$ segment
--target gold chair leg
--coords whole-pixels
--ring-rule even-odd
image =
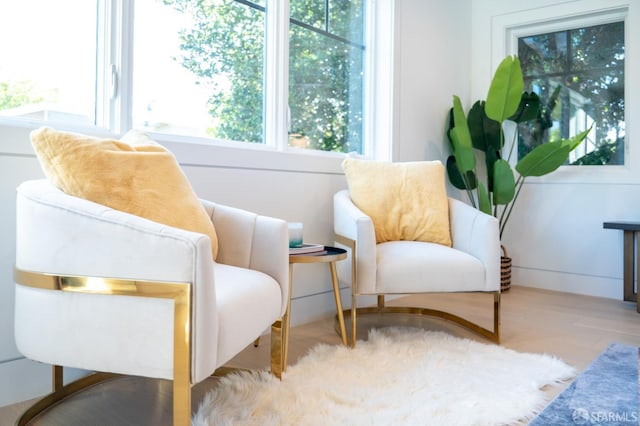
[[[63,373],[63,366],[53,365],[52,368],[52,391],[55,392],[59,390],[64,386]]]
[[[189,381],[185,381],[173,380],[173,426],[189,426],[191,423],[191,386]]]
[[[283,327],[284,319],[280,319],[272,324],[271,333],[271,373],[280,379],[283,371],[283,354],[284,350],[283,333]]]
[[[173,352],[173,422],[174,426],[180,425],[189,426],[191,423],[191,332],[190,328],[191,304],[191,296],[190,285],[181,285],[176,287],[176,291],[173,298],[174,302],[174,326],[173,333],[174,337]]]

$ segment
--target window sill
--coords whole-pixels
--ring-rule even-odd
[[[288,148],[284,151],[279,151],[275,147],[252,143],[217,141],[201,138],[156,134],[149,135],[171,151],[182,165],[196,167],[208,167],[241,169],[333,174],[343,174],[341,164],[346,154],[294,148]],[[29,132],[42,126],[48,126],[62,130],[75,132],[103,138],[118,137],[103,129],[82,127],[73,127],[40,122],[21,120],[2,120],[0,122],[0,139],[2,143],[1,153],[25,156],[35,156],[29,140]]]

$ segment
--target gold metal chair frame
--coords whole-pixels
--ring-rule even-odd
[[[14,267],[14,281],[18,284],[34,288],[56,291],[64,291],[115,296],[121,295],[153,298],[172,299],[174,303],[173,394],[173,424],[177,426],[189,425],[191,421],[191,382],[190,378],[191,366],[191,326],[190,322],[192,305],[191,283],[146,281],[76,276],[62,276],[22,270]],[[25,425],[44,411],[66,397],[96,384],[123,376],[119,374],[96,372],[65,385],[63,383],[63,366],[52,365],[52,393],[48,394],[25,411],[15,424]],[[280,379],[283,368],[282,356],[284,345],[282,329],[287,320],[283,316],[272,325],[271,344],[271,372]]]
[[[335,234],[335,241],[347,247],[351,252],[351,268],[352,296],[351,309],[344,309],[344,318],[351,317],[351,340],[350,345],[355,348],[356,344],[357,314],[383,314],[388,313],[415,314],[439,318],[450,321],[487,339],[495,343],[500,343],[500,311],[501,291],[489,292],[482,292],[493,294],[493,330],[490,330],[457,315],[443,311],[428,308],[397,306],[385,306],[384,294],[377,295],[377,306],[365,307],[357,307],[357,296],[359,295],[357,287],[356,252],[356,241],[352,239],[339,234]]]

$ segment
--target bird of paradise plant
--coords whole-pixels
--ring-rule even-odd
[[[447,134],[451,143],[453,154],[447,159],[447,172],[451,183],[456,187],[467,192],[471,205],[498,218],[501,238],[527,176],[544,176],[556,170],[568,160],[569,154],[585,139],[591,128],[586,130],[571,138],[547,142],[538,145],[515,164],[516,177],[513,170],[511,160],[516,144],[517,131],[504,131],[517,126],[504,125],[509,122],[522,123],[535,120],[539,128],[531,134],[542,135],[545,126],[550,127],[550,115],[561,87],[557,87],[548,104],[543,106],[537,94],[524,91],[524,83],[520,62],[516,56],[507,56],[496,69],[485,101],[476,101],[466,117],[459,97],[454,95]],[[478,172],[476,166],[476,155],[483,155],[485,165],[484,180]],[[511,138],[510,143],[505,144],[507,136]],[[509,146],[507,155],[502,151]]]

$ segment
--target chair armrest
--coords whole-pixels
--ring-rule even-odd
[[[485,267],[486,275],[487,291],[496,291],[500,289],[500,243],[498,221],[495,217],[486,214],[471,206],[453,198],[449,198],[449,209],[452,244],[453,248],[467,253],[479,259]]]
[[[202,267],[211,272],[211,255],[203,252],[210,244],[209,238],[204,235],[164,225],[63,193],[45,180],[36,180],[23,183],[18,187],[16,229],[18,234],[16,252],[16,265],[22,269],[59,274],[66,274],[157,281],[196,282],[195,270]]]
[[[371,218],[361,211],[352,201],[347,190],[341,190],[334,195],[334,233],[355,241],[356,247],[356,288],[358,293],[373,291],[376,281],[376,241],[374,227]],[[340,280],[351,285],[351,258],[346,262],[338,262],[338,272]],[[350,252],[349,256],[354,255]]]
[[[213,221],[219,244],[217,262],[229,265],[247,268],[262,272],[274,278],[281,287],[282,297],[281,314],[284,314],[288,301],[289,279],[288,264],[289,254],[288,250],[289,245],[287,225],[284,220],[256,214],[248,211],[202,200],[203,204]]]

